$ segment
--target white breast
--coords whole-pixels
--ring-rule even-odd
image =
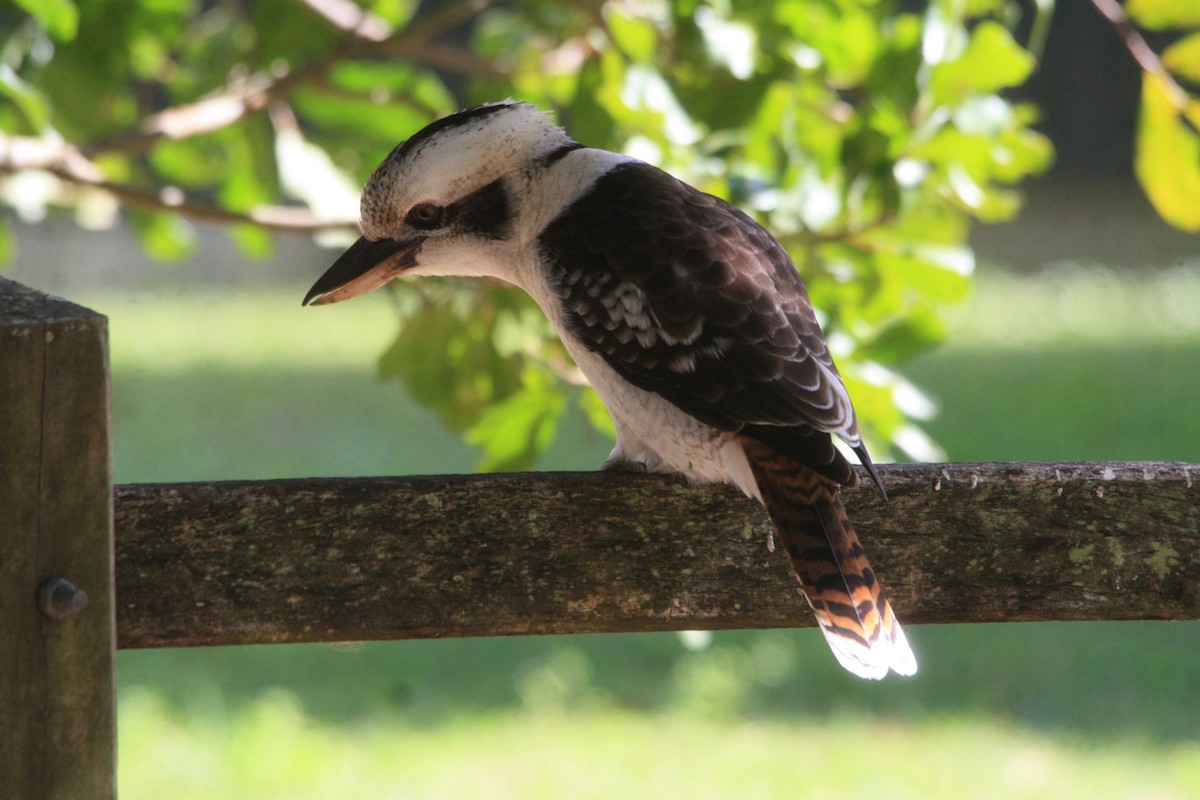
[[[536,234],[607,171],[629,158],[604,151],[586,149],[568,155],[555,168],[554,180],[544,173],[526,185],[521,219],[524,236],[519,237],[510,263],[501,276],[524,289],[541,307],[576,363],[600,396],[614,421],[618,440],[607,463],[632,462],[654,472],[678,473],[697,483],[732,483],[754,498],[759,494],[743,452],[733,435],[706,425],[657,394],[640,389],[621,377],[603,358],[572,339],[560,300],[547,284],[536,246]]]
[[[705,424],[683,411],[660,395],[640,389],[620,376],[600,355],[573,341],[564,323],[565,317],[559,301],[543,283],[535,282],[525,288],[551,321],[568,351],[604,403],[615,424],[617,442],[605,465],[627,462],[640,465],[650,472],[677,473],[696,483],[732,483],[749,496],[761,499],[743,451],[733,435]]]

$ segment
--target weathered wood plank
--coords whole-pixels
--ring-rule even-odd
[[[0,732],[0,782],[5,798],[96,800],[115,796],[114,639],[112,593],[112,488],[106,318],[97,313],[0,279]],[[81,612],[54,619],[39,611],[39,586],[54,575],[64,577],[87,593],[90,605]]]
[[[512,475],[300,480],[117,487],[117,614],[119,647],[138,647],[556,633],[807,626],[812,623],[782,554],[766,551],[768,522],[756,505],[729,489],[689,487],[667,477],[604,473],[537,473]],[[1171,463],[895,465],[880,467],[892,498],[887,504],[870,487],[848,491],[845,499],[869,553],[903,619],[909,623],[1103,619],[1196,619],[1200,611],[1200,467]]]

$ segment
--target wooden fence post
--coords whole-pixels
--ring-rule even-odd
[[[114,632],[112,565],[112,485],[107,320],[100,314],[0,278],[0,795],[15,800],[99,800],[115,797]]]

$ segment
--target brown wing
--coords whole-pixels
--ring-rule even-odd
[[[705,423],[723,430],[736,430],[765,443],[841,484],[854,484],[856,475],[829,438],[832,432],[861,449],[854,413],[803,285],[785,250],[767,231],[732,205],[699,191],[646,164],[633,161],[600,178],[589,193],[548,226],[538,242],[575,333],[624,377],[642,389],[657,393]]]

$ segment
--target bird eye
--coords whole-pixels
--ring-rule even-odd
[[[444,214],[444,208],[431,202],[422,202],[412,207],[406,215],[406,222],[413,227],[426,230],[432,230],[442,225]]]

